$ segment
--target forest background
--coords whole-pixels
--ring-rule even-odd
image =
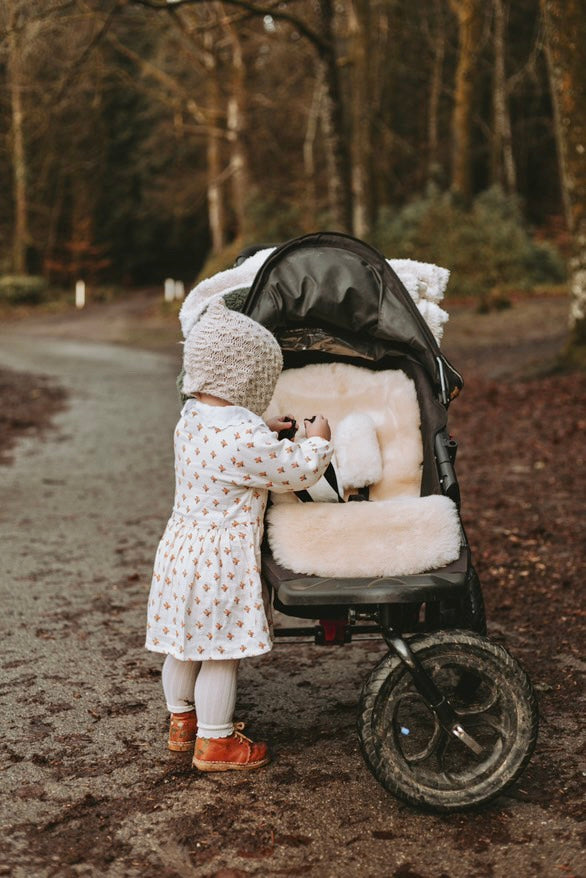
[[[152,285],[171,275],[191,285],[197,276],[227,267],[242,247],[254,241],[276,242],[321,229],[348,231],[380,248],[389,257],[428,260],[451,268],[451,295],[477,295],[485,306],[506,303],[511,290],[569,282],[570,344],[584,349],[586,284],[586,2],[582,0],[284,0],[205,2],[197,0],[0,0],[0,264],[0,298],[10,303],[42,301],[81,277],[94,287]]]

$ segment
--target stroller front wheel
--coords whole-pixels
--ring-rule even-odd
[[[378,781],[393,794],[410,804],[447,812],[482,804],[499,795],[520,776],[532,754],[537,737],[538,719],[536,700],[530,681],[518,662],[502,647],[479,635],[465,631],[453,631],[417,636],[409,640],[409,646],[457,715],[462,726],[480,747],[476,752],[445,730],[416,687],[408,669],[395,654],[389,653],[373,670],[365,682],[360,699],[358,730],[365,760]]]

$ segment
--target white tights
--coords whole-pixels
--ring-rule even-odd
[[[233,717],[236,699],[238,660],[209,660],[201,662],[181,661],[167,654],[162,669],[162,683],[168,710],[173,713],[183,713],[192,710],[196,706],[199,736],[209,738],[225,737],[233,733]]]

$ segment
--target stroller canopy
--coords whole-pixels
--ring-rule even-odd
[[[285,349],[320,349],[348,356],[356,356],[376,362],[388,357],[404,356],[421,364],[446,403],[458,393],[463,384],[462,378],[442,354],[434,337],[402,283],[381,253],[358,239],[337,233],[319,233],[294,239],[277,248],[260,269],[244,303],[243,311],[275,333]]]

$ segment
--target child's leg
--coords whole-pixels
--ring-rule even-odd
[[[195,682],[195,701],[198,719],[198,736],[206,738],[220,738],[232,735],[234,729],[232,721],[236,702],[237,676],[239,660],[208,660],[201,663],[201,669]]]
[[[171,655],[167,655],[162,668],[162,683],[168,711],[173,714],[190,712],[194,709],[194,693],[195,683],[201,666],[201,662],[187,661],[180,661]]]
[[[244,736],[241,731],[243,724],[239,724],[235,727],[232,721],[236,698],[238,660],[209,660],[203,662],[195,687],[195,700],[198,716],[198,728],[192,765],[202,771],[251,770],[265,766],[269,761],[266,743],[255,742]]]

